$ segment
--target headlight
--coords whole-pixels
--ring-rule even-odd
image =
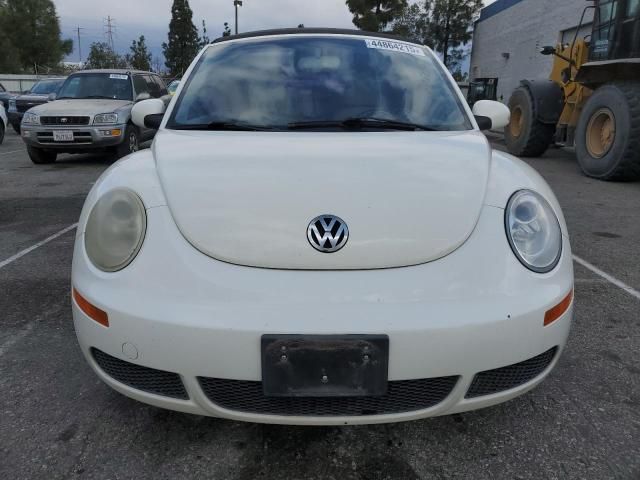
[[[562,236],[559,222],[553,210],[547,201],[541,195],[529,190],[521,190],[512,195],[508,203],[505,214],[506,233],[513,252],[522,264],[534,272],[543,273],[551,271],[557,264],[560,258],[562,249]]]
[[[135,257],[141,248],[146,229],[146,214],[144,206],[140,198],[132,191],[125,189],[114,189],[102,196],[94,206],[89,215],[85,233],[85,249],[90,260],[99,269],[108,272],[112,272],[120,270],[127,266]]]
[[[30,113],[26,112],[28,113],[25,113],[22,119],[22,123],[26,125],[39,125],[40,123],[40,118],[37,114]]]
[[[118,114],[114,113],[107,113],[103,114],[99,114],[94,117],[94,124],[99,125],[113,124],[117,124],[118,122]]]
[[[16,101],[14,100],[9,100],[8,105],[9,111],[16,111],[17,107],[16,106]]]

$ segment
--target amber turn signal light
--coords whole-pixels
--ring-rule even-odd
[[[544,327],[550,324],[556,320],[567,311],[571,304],[573,297],[573,287],[566,297],[558,304],[549,310],[545,313],[544,322]]]
[[[85,314],[98,323],[106,327],[109,327],[109,323],[108,316],[106,312],[93,305],[80,295],[77,290],[73,287],[73,297],[78,306]]]

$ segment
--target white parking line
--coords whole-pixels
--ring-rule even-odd
[[[24,151],[22,148],[21,150],[17,150],[13,151],[5,152],[0,153],[0,155],[6,155],[20,152]]]
[[[616,286],[620,288],[636,298],[640,301],[640,291],[639,291],[610,275],[583,259],[573,254],[574,261]],[[10,264],[38,248],[74,229],[79,225],[75,223],[35,244],[0,262],[0,269]]]
[[[601,270],[595,266],[579,257],[573,254],[574,261],[579,264],[616,286],[624,290],[631,295],[640,300],[640,293],[639,291]]]
[[[31,252],[40,247],[59,237],[64,234],[74,229],[78,226],[78,223],[75,223],[33,245],[23,250],[1,262],[0,263],[0,269],[8,265]]]

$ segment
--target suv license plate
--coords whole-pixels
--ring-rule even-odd
[[[72,131],[54,131],[53,134],[53,138],[55,142],[73,142],[74,140],[74,136]]]

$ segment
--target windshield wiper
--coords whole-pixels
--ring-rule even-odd
[[[338,128],[351,129],[372,128],[413,131],[419,130],[426,131],[442,131],[435,127],[407,122],[398,121],[390,119],[371,117],[354,117],[341,120],[325,120],[288,123],[289,130],[299,130],[321,128]]]
[[[110,96],[96,95],[89,95],[83,98],[88,99],[108,99],[112,100],[116,98]]]
[[[206,124],[187,124],[170,127],[177,130],[198,130],[221,131],[270,131],[279,130],[278,128],[266,126],[255,125],[243,122],[231,121],[214,121]]]

